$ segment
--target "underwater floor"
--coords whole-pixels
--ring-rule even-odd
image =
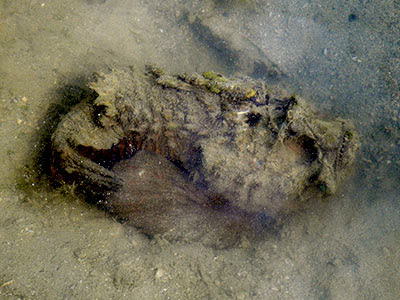
[[[400,294],[400,204],[400,114],[400,3],[396,1],[319,1],[191,1],[72,0],[66,1],[0,0],[0,299],[324,299],[398,299]],[[307,210],[290,217],[277,231],[267,233],[256,242],[244,241],[237,247],[219,250],[196,243],[172,243],[160,238],[150,239],[134,228],[126,226],[84,200],[73,185],[54,185],[50,179],[48,149],[51,135],[60,119],[85,92],[92,73],[117,68],[142,67],[147,63],[156,64],[174,73],[214,71],[230,75],[244,74],[279,86],[314,103],[322,115],[352,119],[360,135],[361,145],[352,174],[335,195],[323,201],[317,201]]]

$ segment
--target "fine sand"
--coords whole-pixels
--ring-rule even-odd
[[[201,300],[248,299],[380,299],[399,299],[400,291],[400,193],[398,189],[400,182],[400,3],[396,1],[322,1],[235,0],[207,1],[158,0],[154,1],[130,0],[17,0],[0,0],[0,299],[197,299]],[[263,67],[253,69],[255,60],[278,69],[283,75],[273,81],[314,103],[323,114],[353,119],[360,134],[361,146],[353,174],[336,195],[324,201],[318,201],[308,210],[291,217],[276,231],[267,233],[256,242],[243,240],[239,247],[218,250],[193,243],[171,243],[159,238],[149,239],[134,228],[121,224],[74,192],[74,185],[52,185],[47,168],[49,138],[61,116],[86,92],[85,87],[92,72],[154,63],[174,72],[200,72],[212,70],[230,75],[241,73],[261,77],[265,75]]]

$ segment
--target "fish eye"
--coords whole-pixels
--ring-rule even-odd
[[[246,115],[247,119],[245,122],[251,127],[252,127],[256,126],[261,119],[261,114],[257,113],[249,113]]]

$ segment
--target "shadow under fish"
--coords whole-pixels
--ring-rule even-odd
[[[115,174],[124,180],[122,186],[117,192],[107,194],[105,202],[111,213],[128,224],[140,229],[145,234],[149,236],[162,235],[162,237],[170,241],[200,242],[205,245],[220,248],[235,246],[244,239],[254,240],[257,235],[273,224],[273,219],[257,214],[252,214],[230,207],[228,202],[224,201],[219,197],[208,193],[191,182],[179,168],[162,156],[156,153],[147,151],[139,151],[133,158],[119,162],[112,169]]]

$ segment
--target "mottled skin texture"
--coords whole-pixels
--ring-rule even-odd
[[[162,155],[187,172],[191,181],[199,187],[204,188],[211,197],[226,200],[229,205],[250,213],[261,212],[274,217],[286,215],[303,207],[304,200],[311,196],[333,194],[353,160],[358,145],[356,132],[351,122],[344,119],[322,120],[311,106],[298,97],[289,96],[283,91],[265,86],[262,82],[257,82],[247,78],[229,79],[214,73],[171,76],[156,68],[149,68],[148,73],[115,71],[107,75],[103,74],[90,86],[96,93],[94,97],[85,100],[72,109],[62,120],[52,138],[53,158],[53,172],[65,178],[71,178],[81,183],[86,190],[93,193],[118,191],[125,181],[110,168],[115,162],[131,156],[138,150],[148,150]]]

